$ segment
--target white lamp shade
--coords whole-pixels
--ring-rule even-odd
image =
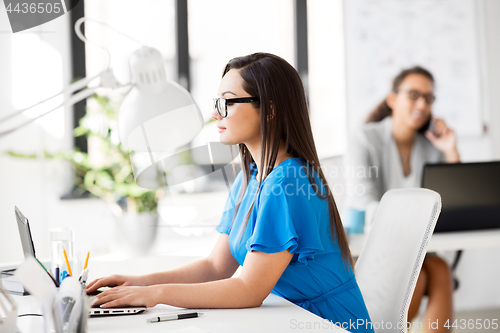
[[[199,133],[203,126],[203,119],[197,106],[185,89],[170,81],[162,93],[149,95],[142,93],[135,87],[129,92],[123,101],[119,111],[118,120],[118,131],[121,143],[130,150],[137,151],[148,151],[148,147],[153,151],[166,151],[175,149],[188,143]]]
[[[151,151],[155,152],[172,150],[180,147],[190,142],[202,129],[204,121],[200,111],[188,91],[177,83],[166,80],[163,59],[160,53],[154,49],[146,47],[132,53],[129,62],[134,86],[125,97],[120,108],[118,116],[118,132],[121,143],[130,150],[141,152]]]

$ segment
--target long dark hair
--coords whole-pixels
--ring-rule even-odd
[[[344,263],[349,262],[352,268],[353,263],[344,229],[333,197],[321,168],[314,141],[310,121],[308,107],[302,82],[296,70],[287,62],[278,56],[266,53],[256,53],[230,60],[223,70],[223,76],[232,69],[237,69],[244,82],[243,89],[251,96],[259,97],[260,101],[262,156],[260,168],[262,172],[259,182],[259,190],[263,180],[270,174],[274,167],[279,149],[280,141],[284,142],[286,152],[293,157],[299,157],[306,161],[305,172],[316,194],[323,200],[327,200],[330,214],[330,231],[333,240],[337,239]],[[242,197],[246,190],[250,177],[250,168],[254,160],[245,144],[240,143],[239,148],[244,178],[240,196],[233,217],[233,221],[239,208]],[[320,195],[314,172],[319,176],[324,187],[327,191],[325,195]],[[244,224],[246,226],[255,202],[255,198],[246,216]]]
[[[418,66],[415,66],[410,68],[402,70],[393,80],[392,85],[392,92],[397,93],[401,84],[406,77],[411,74],[417,74],[425,76],[427,78],[434,84],[434,77],[429,71],[422,67]],[[376,106],[369,114],[366,120],[366,123],[374,122],[378,122],[387,117],[392,115],[392,109],[388,105],[385,98],[381,103]],[[429,121],[420,128],[418,132],[425,132],[429,126],[430,118]]]

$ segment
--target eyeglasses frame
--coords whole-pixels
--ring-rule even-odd
[[[433,94],[426,94],[420,92],[420,91],[413,89],[409,89],[411,90],[396,90],[395,93],[403,92],[407,94],[409,98],[413,101],[417,101],[420,97],[423,97],[425,102],[427,105],[431,105],[435,102],[436,98],[437,97]],[[417,93],[418,97],[417,95],[416,98],[412,97],[411,94],[413,92]]]
[[[228,114],[227,109],[227,103],[259,103],[260,99],[257,97],[243,97],[241,98],[233,98],[229,99],[221,98],[214,98],[214,108],[218,113],[221,118],[225,118]],[[222,108],[221,103],[222,99],[224,102],[224,110],[222,113]]]

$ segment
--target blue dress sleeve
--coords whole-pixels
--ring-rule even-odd
[[[324,250],[321,240],[320,223],[324,222],[319,220],[325,217],[323,213],[316,211],[305,195],[297,194],[294,190],[291,195],[287,194],[286,187],[281,184],[273,184],[270,189],[263,188],[260,196],[260,200],[253,232],[246,244],[247,251],[258,251],[268,253],[275,253],[284,251],[289,249],[289,252],[294,254],[290,265],[307,265],[308,260],[313,260],[316,253]]]
[[[235,180],[227,198],[221,219],[216,229],[220,233],[224,233],[229,235],[231,228],[231,224],[235,210],[236,206],[236,202],[238,201],[240,193],[241,184],[242,176],[242,171],[240,171]]]

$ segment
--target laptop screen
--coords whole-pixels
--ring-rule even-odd
[[[21,212],[16,206],[15,209],[15,213],[19,231],[21,241],[25,257],[35,257],[35,250],[32,238],[28,220]]]
[[[494,162],[443,164],[427,164],[424,168],[422,187],[431,189],[439,193],[442,198],[442,210],[434,232],[462,231],[500,228],[500,161]]]

